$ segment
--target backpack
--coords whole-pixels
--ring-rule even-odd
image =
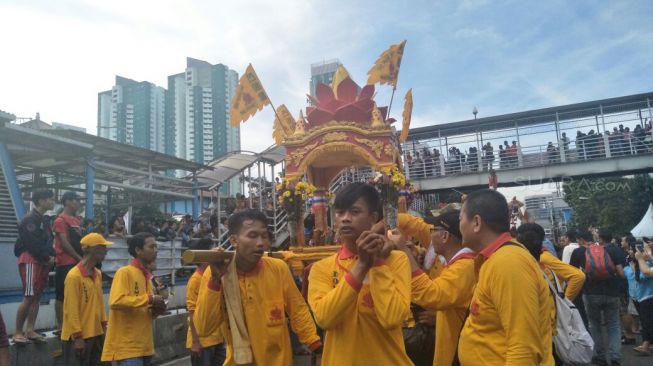
[[[588,279],[593,280],[605,280],[614,277],[616,272],[614,264],[609,254],[603,245],[594,244],[585,249],[585,266],[584,271]]]
[[[556,354],[564,364],[571,365],[581,365],[588,364],[592,361],[593,353],[594,341],[585,327],[582,319],[578,310],[572,302],[564,296],[557,278],[551,270],[556,284],[555,288],[546,274],[544,277],[548,284],[551,292],[554,298],[556,309],[556,334],[553,339]]]

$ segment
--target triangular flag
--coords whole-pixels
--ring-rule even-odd
[[[412,89],[409,89],[405,96],[404,108],[402,116],[403,117],[402,126],[402,130],[399,139],[401,143],[405,142],[408,136],[412,113],[413,106]]]
[[[373,66],[368,72],[368,80],[367,84],[373,84],[377,83],[384,84],[389,84],[396,87],[400,67],[406,41],[405,40],[400,43],[392,46],[381,54]]]
[[[249,64],[245,72],[241,77],[232,101],[230,112],[230,122],[231,126],[236,126],[240,123],[245,121],[257,112],[270,103],[270,101],[251,64]]]
[[[281,144],[285,138],[292,135],[294,131],[294,127],[295,123],[294,119],[290,113],[285,105],[280,105],[277,109],[275,118],[273,126],[273,137],[277,144]]]

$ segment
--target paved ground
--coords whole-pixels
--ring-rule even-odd
[[[639,356],[632,350],[632,346],[623,346],[622,349],[622,366],[649,366],[653,365],[653,356],[647,357],[643,357]],[[295,357],[294,364],[293,366],[310,366],[310,357],[306,356],[301,356],[299,357]],[[166,364],[163,366],[191,366],[190,360],[187,356],[186,358],[178,360]]]

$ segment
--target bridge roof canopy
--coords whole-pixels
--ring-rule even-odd
[[[465,134],[515,128],[517,126],[522,127],[546,123],[554,123],[557,113],[559,120],[587,118],[600,115],[601,108],[605,114],[620,112],[626,105],[636,106],[643,109],[648,107],[647,103],[653,103],[653,92],[592,101],[545,108],[481,118],[415,128],[411,128],[407,141],[416,141],[441,137],[457,136]]]

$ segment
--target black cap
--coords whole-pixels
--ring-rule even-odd
[[[77,193],[72,191],[68,191],[63,194],[61,198],[61,204],[64,205],[66,204],[66,201],[71,200],[78,200],[80,199]]]
[[[462,239],[462,237],[459,226],[460,222],[460,211],[455,209],[445,212],[435,217],[426,217],[424,221],[436,227],[444,228],[446,231],[460,239]]]

